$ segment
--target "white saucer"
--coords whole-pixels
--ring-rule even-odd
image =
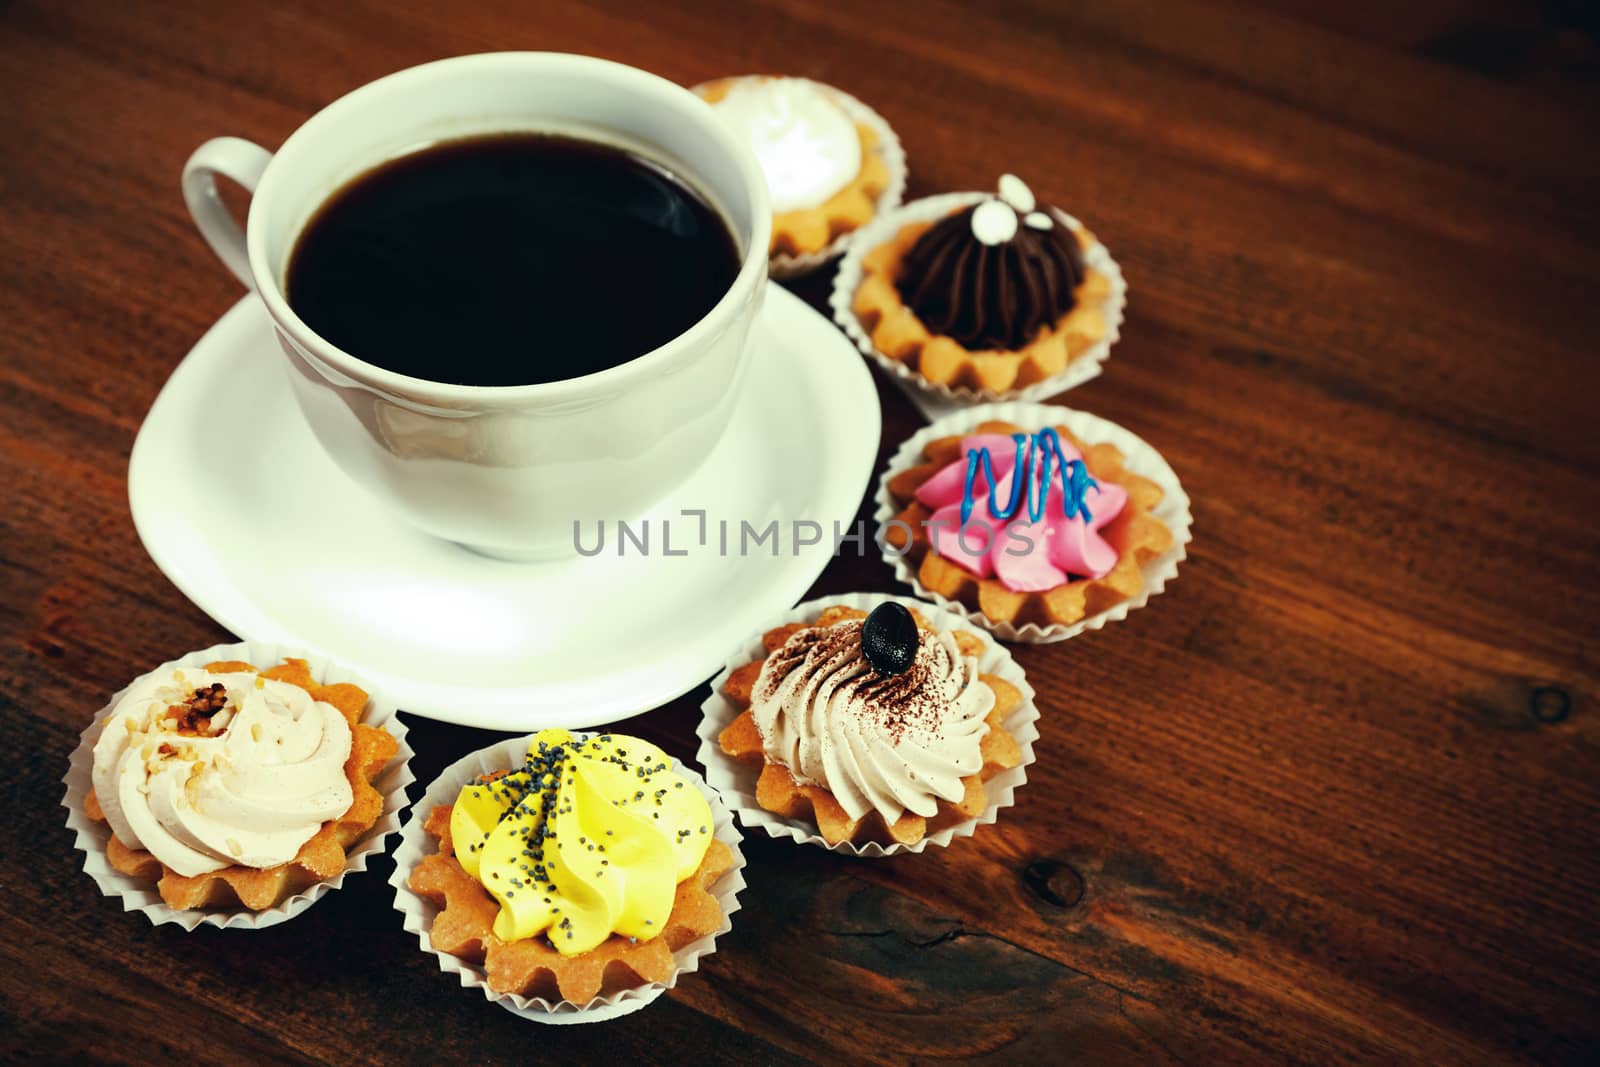
[[[558,563],[510,563],[486,558],[413,530],[345,476],[320,449],[295,405],[265,312],[255,297],[245,297],[213,326],[170,377],[144,422],[129,461],[129,496],[136,529],[157,566],[203,611],[243,639],[293,643],[314,649],[369,677],[405,711],[466,725],[512,731],[597,725],[649,710],[708,679],[763,620],[796,604],[832,557],[834,524],[849,533],[874,464],[882,420],[871,375],[854,347],[826,318],[772,284],[751,341],[754,350],[739,410],[706,466],[650,514],[649,556],[623,545],[609,523],[602,554]],[[741,519],[757,533],[777,519],[780,536],[739,554]],[[791,524],[804,519],[821,524],[821,544],[797,547]],[[700,522],[680,509],[706,510],[706,545],[699,545]],[[672,556],[662,554],[661,523],[669,518]],[[728,523],[728,556],[719,554],[719,522]],[[592,526],[581,534],[585,548],[596,544]]]

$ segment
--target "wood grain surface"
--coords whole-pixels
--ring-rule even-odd
[[[1600,1053],[1600,706],[1600,438],[1595,421],[1600,305],[1600,47],[1593,9],[1578,3],[1156,3],[1151,0],[897,5],[799,0],[658,4],[90,3],[0,2],[0,724],[10,762],[0,783],[0,1055],[21,1060],[371,1061],[756,1062],[1593,1062]],[[539,1029],[461,990],[402,932],[382,862],[293,922],[256,935],[156,928],[98,895],[64,829],[58,781],[81,728],[112,691],[158,662],[230,637],[172,588],[140,547],[126,507],[126,459],[143,416],[172,367],[240,292],[195,234],[177,191],[181,162],[205,138],[231,132],[273,147],[317,108],[371,78],[446,54],[548,48],[610,56],[688,84],[727,73],[788,72],[827,80],[867,100],[894,124],[910,155],[913,194],[981,188],[1009,169],[1091,224],[1130,278],[1129,318],[1105,373],[1069,402],[1128,426],[1164,452],[1194,500],[1196,539],[1176,585],[1126,621],[1057,646],[1018,649],[1045,711],[1037,762],[1016,807],[973,839],[918,857],[863,863],[752,836],[745,908],[702,970],[644,1013],[595,1028]],[[421,781],[492,735],[411,719]],[[687,756],[703,688],[628,727]],[[841,558],[816,585],[816,594],[894,587],[879,560]],[[881,379],[885,456],[920,424],[901,395]],[[795,287],[820,306],[826,276]]]

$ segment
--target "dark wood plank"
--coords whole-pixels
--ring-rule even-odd
[[[1594,429],[1600,214],[1595,24],[1577,5],[1155,3],[837,5],[812,0],[582,5],[283,4],[237,11],[187,0],[165,6],[14,2],[0,11],[0,726],[21,755],[2,787],[12,817],[0,823],[0,1054],[66,1060],[511,1061],[546,1051],[656,1062],[691,1053],[712,1063],[961,1058],[1084,1062],[1587,1062],[1599,1055],[1600,862],[1589,827],[1600,808],[1595,620],[1600,617],[1600,436]],[[743,70],[806,73],[858,93],[891,119],[912,156],[912,194],[985,186],[1009,169],[1089,221],[1131,278],[1130,318],[1106,374],[1067,400],[1127,425],[1163,450],[1194,498],[1197,539],[1177,585],[1131,619],[1061,646],[1018,650],[1047,714],[1037,763],[1015,809],[951,850],[872,864],[752,839],[745,909],[704,969],[642,1015],[578,1032],[539,1032],[457,990],[400,930],[380,864],[292,924],[253,937],[152,928],[101,900],[69,850],[56,782],[87,715],[134,673],[228,636],[174,591],[138,546],[124,503],[127,450],[164,377],[238,292],[192,230],[176,188],[183,159],[205,137],[232,132],[274,146],[312,111],[363,81],[443,54],[546,47],[606,55],[687,83]],[[422,781],[491,735],[415,720]],[[692,753],[698,692],[627,726],[681,754]],[[840,558],[816,592],[893,588],[876,558]],[[918,425],[910,406],[885,384],[883,456]],[[826,277],[795,286],[821,307]]]

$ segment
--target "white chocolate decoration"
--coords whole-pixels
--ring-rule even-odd
[[[1019,220],[1016,211],[1003,200],[985,201],[976,207],[971,217],[972,232],[981,243],[992,246],[1004,243],[1012,239],[1017,233]]]
[[[998,182],[998,191],[1000,198],[1010,205],[1020,214],[1032,213],[1036,206],[1036,198],[1028,185],[1015,175],[1007,173],[1002,175]]]
[[[725,125],[750,144],[766,178],[774,214],[819,206],[850,183],[862,169],[860,137],[850,117],[815,84],[799,78],[771,78],[740,81],[713,108]]]
[[[1024,224],[1032,229],[1043,230],[1048,230],[1052,228],[1053,222],[1049,215],[1039,211],[1031,211],[1023,219]]]

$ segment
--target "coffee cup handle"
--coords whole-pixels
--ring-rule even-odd
[[[233,137],[219,137],[202,144],[186,162],[183,173],[183,191],[188,208],[200,232],[220,260],[252,291],[257,289],[249,263],[245,234],[218,194],[215,178],[220,174],[252,193],[273,155],[251,141]]]

